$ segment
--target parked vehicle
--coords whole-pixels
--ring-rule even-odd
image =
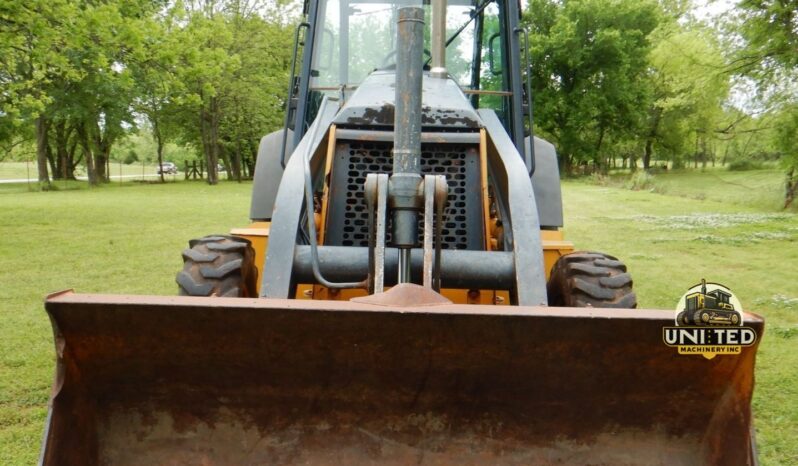
[[[160,174],[177,174],[178,170],[176,165],[174,163],[170,162],[163,162],[158,168],[157,173]]]

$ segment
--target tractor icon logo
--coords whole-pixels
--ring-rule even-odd
[[[676,326],[712,326],[716,325],[727,326],[739,326],[743,324],[740,302],[728,288],[716,283],[708,283],[703,278],[701,283],[690,288],[680,301],[677,309]]]

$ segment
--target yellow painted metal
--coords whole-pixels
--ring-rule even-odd
[[[481,192],[483,211],[483,230],[485,241],[485,246],[488,251],[492,250],[494,241],[491,236],[492,234],[490,210],[487,159],[487,149],[486,132],[483,127],[480,131],[480,141],[479,146],[480,160]]]
[[[231,234],[243,237],[250,241],[255,251],[255,262],[258,269],[258,278],[262,277],[263,269],[268,242],[270,222],[255,222],[246,227],[232,229]],[[460,304],[510,304],[508,292],[501,290],[475,290],[443,289],[442,294],[453,302]],[[547,278],[549,277],[551,269],[558,258],[574,250],[573,243],[564,240],[561,230],[542,230],[541,234]],[[317,285],[304,284],[297,286],[296,299],[313,299],[346,300],[367,295],[366,290],[330,290]],[[260,278],[257,282],[258,292],[260,287]]]
[[[552,268],[559,257],[574,251],[574,246],[572,242],[564,240],[563,232],[560,230],[541,230],[541,236],[544,253],[544,263],[546,271],[546,278],[548,279]]]
[[[321,217],[318,223],[318,244],[324,244],[329,198],[330,177],[332,162],[335,150],[336,140],[336,125],[331,125],[329,131],[327,149],[325,164],[325,178],[321,207]]]
[[[263,269],[265,262],[265,258],[268,245],[268,240],[270,228],[270,222],[254,222],[247,226],[242,228],[234,228],[229,232],[233,235],[242,237],[250,241],[255,252],[255,263],[258,270],[257,291],[259,294],[261,281],[260,279],[263,275]]]

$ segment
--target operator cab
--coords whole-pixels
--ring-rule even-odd
[[[392,73],[396,66],[396,20],[400,8],[419,4],[400,0],[310,0],[306,4],[307,22],[302,24],[297,32],[298,43],[304,43],[302,68],[292,82],[292,104],[287,117],[287,126],[294,130],[294,144],[298,143],[315,118],[324,95],[339,99],[342,106],[372,73]],[[526,96],[520,69],[525,68],[520,61],[519,44],[525,37],[518,27],[519,12],[517,3],[503,0],[449,0],[446,4],[445,61],[449,79],[465,93],[473,109],[489,108],[494,110],[521,153],[525,153],[524,136],[529,134],[531,125],[527,117],[529,106],[524,103]],[[429,72],[432,62],[431,3],[425,0],[422,5],[425,10],[424,69]],[[313,40],[303,40],[300,36],[313,37]],[[296,121],[303,122],[297,131]]]

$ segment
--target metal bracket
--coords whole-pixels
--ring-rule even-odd
[[[444,175],[426,175],[424,179],[424,221],[423,244],[423,286],[440,292],[440,279],[441,261],[443,210],[448,196],[448,185]],[[433,237],[435,242],[433,261]],[[435,210],[435,218],[433,222],[433,209]],[[436,227],[433,235],[433,223]]]
[[[388,185],[388,174],[367,174],[364,190],[369,212],[369,266],[368,289],[370,294],[384,292],[385,272],[386,226],[386,220]]]
[[[426,175],[423,182],[424,202],[423,263],[423,286],[440,291],[441,281],[440,273],[441,267],[442,234],[443,212],[448,196],[448,186],[445,175]],[[384,292],[385,274],[386,230],[388,187],[389,178],[387,174],[367,174],[364,190],[368,209],[369,223],[369,253],[368,260],[369,268],[368,289],[370,294],[380,293]]]

